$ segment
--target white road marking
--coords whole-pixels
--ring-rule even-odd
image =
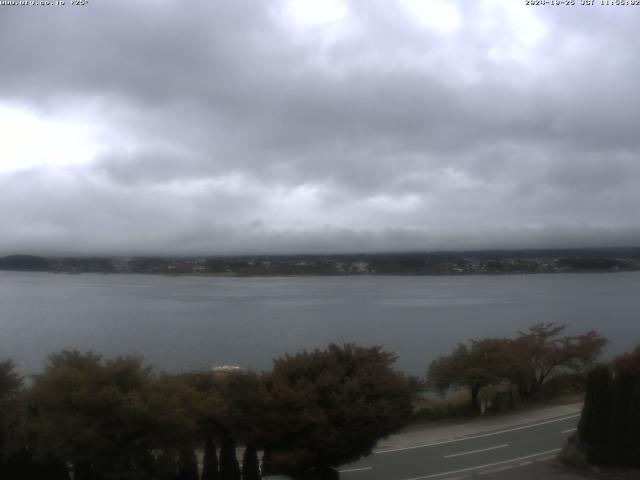
[[[508,444],[503,444],[501,445],[500,445],[474,450],[446,455],[444,455],[444,458],[451,458],[472,454],[479,453],[492,450],[508,447],[510,445]]]
[[[529,455],[483,465],[475,466],[462,469],[445,472],[423,476],[409,478],[404,480],[423,480],[466,472],[488,468],[500,465],[504,465],[510,463],[514,463],[531,458],[559,452],[562,449],[554,449]]]
[[[576,428],[572,428],[570,429],[564,430],[560,433],[564,434],[576,431],[578,429]]]
[[[569,416],[550,420],[534,424],[521,426],[494,432],[487,433],[483,434],[473,435],[466,437],[417,445],[406,447],[382,450],[374,451],[373,454],[382,454],[428,447],[447,444],[457,442],[470,440],[492,436],[536,427],[539,426],[562,421],[578,417],[581,415],[579,414],[575,414]]]
[[[485,475],[489,474],[496,473],[512,469],[516,466],[514,465],[506,465],[508,466],[503,466],[494,468],[489,470],[485,470],[477,473],[480,475]]]
[[[346,473],[362,471],[367,471],[372,470],[372,467],[363,467],[359,468],[355,468],[342,470],[339,470],[340,473]]]
[[[541,462],[545,462],[551,460],[553,460],[555,457],[555,455],[550,455],[552,456],[548,456],[539,458],[536,459],[536,462],[541,463]]]

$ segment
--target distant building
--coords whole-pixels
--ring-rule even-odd
[[[369,270],[369,262],[360,261],[358,262],[354,262],[352,265],[352,269],[354,272],[361,273],[367,273]]]
[[[242,367],[230,365],[222,365],[220,366],[216,366],[211,368],[210,372],[211,372],[213,376],[218,377],[225,377],[229,375],[236,374],[243,374],[247,372],[247,369]]]
[[[242,367],[238,366],[230,365],[222,365],[220,366],[216,366],[211,368],[212,373],[213,372],[225,372],[234,371],[232,372],[239,371],[246,371],[246,369]]]

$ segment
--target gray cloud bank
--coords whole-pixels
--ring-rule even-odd
[[[0,161],[10,166],[0,171],[0,252],[58,253],[255,253],[334,252],[640,244],[640,140],[638,119],[640,64],[639,8],[528,8],[517,2],[449,2],[458,8],[453,27],[445,30],[420,23],[399,4],[386,0],[346,3],[347,17],[326,23],[295,25],[285,13],[285,3],[229,0],[206,2],[93,0],[87,8],[0,7],[0,104],[51,122],[62,119],[91,129],[92,154],[82,161],[52,164],[43,152],[40,161],[25,167],[12,163],[12,150],[0,147]]]

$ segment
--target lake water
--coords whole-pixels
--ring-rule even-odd
[[[388,277],[384,276],[256,278],[180,277],[137,275],[57,275],[42,273],[0,272],[0,358],[12,357],[25,374],[39,371],[48,354],[66,348],[89,349],[107,356],[137,353],[158,369],[174,372],[231,363],[260,370],[269,369],[272,359],[284,353],[325,346],[330,342],[355,342],[365,345],[380,344],[398,354],[398,367],[412,374],[423,374],[429,362],[466,339],[491,336],[510,336],[534,323],[552,321],[570,324],[571,333],[596,329],[611,340],[605,355],[610,356],[640,345],[640,272],[605,274],[564,274],[493,276],[419,277]]]

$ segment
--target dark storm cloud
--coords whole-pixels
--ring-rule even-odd
[[[98,130],[93,157],[68,165],[48,165],[46,157],[23,171],[14,164],[0,172],[0,201],[7,206],[0,219],[12,227],[0,246],[6,252],[24,247],[37,250],[197,252],[338,251],[639,243],[640,216],[635,210],[639,180],[637,114],[640,35],[635,30],[640,10],[589,8],[531,10],[511,2],[462,2],[452,18],[434,8],[432,15],[443,15],[438,25],[424,25],[394,1],[348,2],[348,18],[327,24],[294,25],[284,13],[285,2],[194,2],[97,0],[85,9],[3,7],[0,17],[0,44],[11,47],[0,50],[0,103],[32,112],[42,118],[70,118]]]

